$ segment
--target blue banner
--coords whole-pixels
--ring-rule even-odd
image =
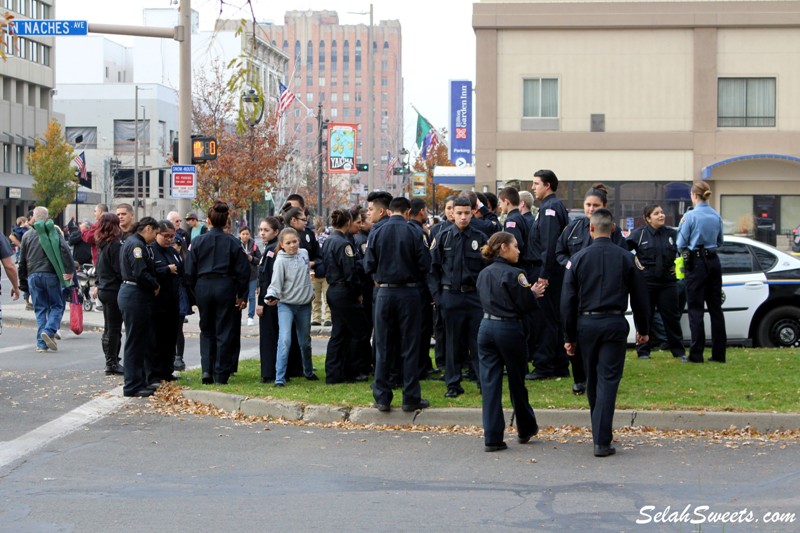
[[[451,106],[450,127],[450,160],[457,167],[472,165],[472,119],[473,115],[472,104],[472,82],[467,80],[451,80],[450,93]]]

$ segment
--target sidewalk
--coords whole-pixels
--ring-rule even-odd
[[[26,303],[15,303],[10,304],[6,303],[2,308],[4,326],[37,327],[34,311],[25,309]],[[103,313],[93,309],[93,311],[83,313],[84,323],[84,331],[95,331],[102,332],[104,324]],[[200,331],[199,324],[199,314],[195,313],[186,317],[189,322],[184,324],[184,334],[191,336],[199,336]],[[259,333],[258,322],[258,316],[255,317],[255,325],[251,327],[246,326],[247,315],[245,311],[242,322],[242,337],[258,337]],[[322,326],[311,326],[311,336],[329,336],[331,328]],[[62,321],[62,329],[69,330],[70,326],[70,320],[69,305],[67,305]]]

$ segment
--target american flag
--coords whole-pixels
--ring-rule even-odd
[[[421,151],[423,158],[428,159],[433,153],[434,155],[439,143],[438,136],[432,128],[428,133],[423,142],[423,145]]]
[[[387,165],[385,173],[385,181],[387,181],[388,182],[393,174],[393,170],[395,166],[399,161],[399,159],[395,156],[390,159]]]
[[[80,178],[84,180],[87,178],[87,174],[85,158],[85,153],[81,152],[79,155],[74,158],[72,162],[76,165],[80,173]]]
[[[289,91],[287,87],[282,83],[279,82],[279,94],[277,107],[276,112],[279,119],[285,111],[290,107],[296,96],[293,92]]]

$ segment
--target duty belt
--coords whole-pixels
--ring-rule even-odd
[[[604,310],[602,311],[588,311],[580,312],[581,316],[591,316],[612,315],[621,315],[624,313],[619,310]]]
[[[519,318],[503,317],[498,316],[487,313],[484,313],[482,318],[495,321],[506,321],[519,322],[520,320]]]
[[[715,249],[709,249],[702,248],[695,250],[688,250],[688,255],[699,257],[704,257],[711,258],[716,257],[717,253]]]
[[[133,281],[124,280],[123,283],[126,284],[136,286],[138,286],[138,283]]]
[[[378,283],[377,286],[381,288],[416,288],[422,285],[418,283],[402,283],[398,284],[394,283]]]
[[[444,290],[455,292],[468,293],[476,291],[476,286],[471,286],[463,285],[459,287],[461,288],[456,288],[450,285],[441,285]]]
[[[216,273],[209,273],[205,274],[202,274],[197,277],[200,279],[220,279],[228,277],[226,274]]]

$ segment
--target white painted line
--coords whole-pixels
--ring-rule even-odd
[[[56,419],[41,426],[11,441],[0,443],[0,469],[21,458],[42,448],[54,440],[67,436],[81,428],[102,418],[115,410],[130,400],[122,396],[122,386],[93,399]]]
[[[25,345],[11,346],[3,348],[0,348],[0,354],[13,352],[16,351],[22,350],[31,349],[35,348],[35,344],[33,345]]]

